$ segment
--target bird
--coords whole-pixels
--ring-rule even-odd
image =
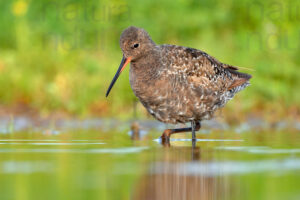
[[[213,118],[215,111],[222,107],[240,91],[250,85],[250,79],[253,77],[249,74],[240,72],[238,67],[223,63],[201,50],[187,47],[167,44],[160,45],[156,44],[145,30],[134,26],[130,26],[123,31],[120,37],[120,47],[123,53],[123,57],[119,67],[108,88],[105,96],[108,97],[109,93],[123,70],[130,62],[129,80],[132,91],[149,113],[157,120],[169,124],[182,124],[191,123],[191,127],[164,130],[161,137],[164,142],[169,142],[172,134],[184,132],[192,132],[192,140],[196,141],[196,132],[201,128],[201,121]]]

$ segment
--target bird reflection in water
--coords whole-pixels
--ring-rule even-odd
[[[132,140],[140,140],[141,137],[140,132],[140,127],[138,123],[137,122],[133,122],[131,125],[131,130],[130,135]]]
[[[160,149],[160,152],[154,152],[163,154],[161,161],[153,162],[147,174],[141,177],[134,190],[133,199],[139,200],[141,199],[145,200],[149,199],[164,200],[180,200],[187,199],[191,200],[198,199],[219,199],[222,190],[226,190],[219,178],[212,176],[206,176],[199,174],[193,174],[191,168],[185,166],[192,163],[194,164],[202,162],[201,157],[201,150],[199,146],[181,147],[170,146],[170,148]]]

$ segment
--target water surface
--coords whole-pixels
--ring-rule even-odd
[[[237,132],[228,130],[218,130],[207,133],[204,129],[197,134],[197,140],[194,147],[190,139],[190,134],[178,134],[173,137],[169,145],[161,145],[158,139],[161,133],[156,130],[143,132],[141,139],[133,140],[125,126],[124,130],[77,129],[53,131],[24,131],[2,134],[0,138],[0,200],[7,200],[15,199],[20,200],[47,199],[51,200],[82,199],[225,199],[233,200],[238,199],[300,199],[300,134],[296,131],[286,131],[282,130]]]

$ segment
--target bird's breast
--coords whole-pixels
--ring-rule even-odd
[[[134,66],[131,66],[129,75],[129,79],[131,87],[135,95],[142,100],[147,101],[147,99],[151,98],[152,95],[153,97],[153,91],[154,93],[157,89],[158,77],[153,77],[153,75],[151,71],[146,69],[145,68],[150,68],[153,66],[148,66],[144,68],[139,68]]]

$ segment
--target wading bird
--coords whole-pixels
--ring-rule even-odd
[[[123,58],[119,67],[107,91],[106,96],[107,97],[117,79],[128,63],[131,63],[129,77],[131,88],[136,96],[152,116],[161,122],[174,124],[191,122],[191,128],[167,129],[163,132],[161,138],[165,141],[169,141],[170,135],[175,133],[192,131],[192,139],[195,140],[195,131],[200,129],[202,120],[212,118],[214,113],[217,109],[223,107],[238,92],[248,86],[251,75],[239,72],[237,67],[222,63],[213,57],[200,50],[180,46],[170,45],[159,45],[155,44],[149,35],[144,29],[131,26],[124,30],[120,38],[120,44],[123,54]]]

